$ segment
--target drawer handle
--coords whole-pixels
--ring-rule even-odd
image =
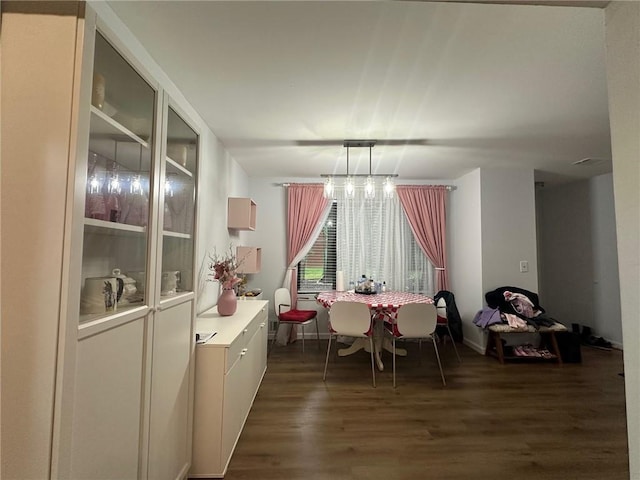
[[[260,324],[260,328],[264,328],[265,324],[265,322],[264,322]]]
[[[240,356],[244,356],[247,352],[248,350],[249,349],[246,348],[242,349],[242,350],[240,354]]]
[[[244,329],[243,332],[243,333],[247,333],[248,331],[248,329]]]

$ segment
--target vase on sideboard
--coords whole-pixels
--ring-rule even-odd
[[[217,303],[218,313],[222,316],[230,316],[234,314],[236,310],[237,306],[237,298],[234,289],[223,289],[220,295]]]

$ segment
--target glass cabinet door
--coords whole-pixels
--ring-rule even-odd
[[[152,186],[154,117],[157,93],[100,33],[96,33],[88,158],[87,164],[80,315],[80,323],[146,304],[145,297],[149,234],[148,223],[150,215],[150,190]]]
[[[196,187],[196,178],[198,154],[198,135],[170,105],[167,117],[165,171],[163,196],[164,200],[162,220],[163,229],[161,285],[160,291],[161,299],[185,292],[193,292],[194,226]]]

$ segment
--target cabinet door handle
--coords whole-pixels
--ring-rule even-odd
[[[240,356],[244,356],[247,352],[248,350],[249,349],[246,348],[242,349],[242,350],[240,354]]]
[[[265,322],[264,322],[260,324],[260,328],[264,328],[265,324]]]
[[[243,331],[243,334],[248,332],[248,329],[245,328]]]

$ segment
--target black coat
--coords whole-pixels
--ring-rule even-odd
[[[504,299],[504,292],[509,291],[513,293],[518,293],[526,296],[533,304],[534,310],[538,310],[543,313],[546,311],[539,305],[539,299],[537,294],[533,292],[517,287],[505,286],[488,292],[485,295],[485,299],[489,307],[494,309],[497,308],[503,313],[513,314],[523,319],[527,320],[527,318],[515,311],[511,303]]]
[[[454,340],[460,342],[464,341],[463,340],[462,321],[455,302],[455,297],[453,293],[449,291],[439,291],[434,298],[436,305],[440,298],[443,298],[446,304],[446,311],[450,329]]]

